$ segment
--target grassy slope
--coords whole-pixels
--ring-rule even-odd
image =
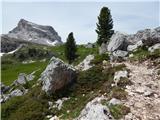
[[[21,60],[17,59],[15,56],[11,55],[6,55],[2,57],[2,67],[1,76],[1,80],[4,84],[9,85],[15,80],[17,79],[19,73],[24,73],[28,74],[31,73],[36,70],[40,69],[37,74],[37,79],[40,74],[45,68],[47,66],[48,62],[39,62],[39,59],[36,57],[26,57],[27,59],[37,61],[34,63],[26,64],[22,64]],[[25,53],[26,56],[27,54],[27,52],[26,51],[33,48],[42,50],[47,51],[53,52],[54,56],[55,56],[67,62],[66,58],[65,60],[64,49],[64,45],[52,47],[42,46],[43,45],[38,46],[34,45],[29,45],[31,46],[25,47],[23,48],[18,51],[17,50],[17,54],[21,54]],[[88,54],[97,54],[97,48],[85,48],[84,46],[80,45],[78,46],[77,47],[77,54],[78,56],[73,64],[75,65],[82,61]],[[42,59],[46,58],[44,55],[41,59]],[[48,60],[49,58],[49,57],[47,58]]]
[[[8,64],[2,65],[1,77],[1,81],[6,85],[10,85],[14,80],[16,80],[19,74],[20,73],[24,73],[29,74],[36,70],[40,70],[36,72],[38,73],[40,71],[44,70],[44,69],[46,66],[48,62],[34,62],[36,63],[24,64],[20,63],[14,64]]]

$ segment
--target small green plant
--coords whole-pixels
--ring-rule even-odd
[[[108,106],[110,110],[111,114],[115,119],[119,119],[122,118],[122,117],[130,112],[130,109],[122,104],[118,105],[110,105]]]
[[[95,55],[95,58],[90,62],[93,64],[99,64],[103,62],[103,60],[109,61],[107,60],[109,60],[109,56],[106,52],[106,54],[98,55],[100,54]]]

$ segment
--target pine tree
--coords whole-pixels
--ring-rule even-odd
[[[100,16],[99,14],[98,19],[97,27],[96,31],[98,35],[97,43],[100,45],[103,43],[108,43],[110,38],[114,32],[114,30],[112,30],[113,26],[113,22],[112,17],[110,11],[107,7],[103,7],[100,12]]]
[[[75,40],[73,36],[73,35],[72,31],[68,36],[67,41],[65,45],[65,54],[67,61],[68,59],[69,64],[71,64],[74,60],[76,57],[76,52],[77,48],[76,50],[76,44]]]

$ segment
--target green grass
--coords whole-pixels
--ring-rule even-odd
[[[153,60],[160,57],[160,49],[158,49],[151,53],[151,51],[150,53],[146,47],[142,47],[138,48],[134,53],[133,51],[133,57],[129,58],[131,61],[137,61],[141,62],[147,59],[152,59]]]
[[[1,80],[5,85],[9,85],[15,80],[16,80],[19,74],[20,73],[24,73],[29,74],[36,70],[40,70],[38,71],[34,74],[38,77],[35,78],[39,77],[38,75],[44,70],[48,63],[49,62],[33,62],[35,63],[25,64],[20,63],[12,64],[2,64],[1,76]]]
[[[74,60],[73,65],[76,65],[82,61],[87,55],[92,54],[98,54],[98,47],[92,48],[86,48],[82,45],[77,45],[77,51],[76,55],[77,53],[77,58]],[[66,58],[65,57],[64,51],[65,47],[64,45],[60,45],[60,46],[51,47],[49,48],[53,51],[55,56],[61,59],[66,62],[67,62]]]
[[[43,91],[41,91],[41,87],[39,86],[36,87],[31,89],[30,89],[29,93],[23,96],[14,97],[12,98],[8,101],[2,104],[1,108],[2,116],[2,120],[44,120],[45,116],[47,115],[49,111],[48,110],[48,104],[47,97],[44,96]]]

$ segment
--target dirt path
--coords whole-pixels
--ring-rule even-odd
[[[125,104],[130,107],[131,111],[132,112],[127,115],[126,115],[124,119],[127,120],[160,120],[160,77],[159,79],[157,74],[156,76],[156,71],[153,69],[148,69],[146,64],[135,65],[127,62],[125,64],[130,71],[130,75],[129,79],[133,82],[133,85],[129,86],[126,86],[126,90],[128,93],[128,99],[126,103]]]

